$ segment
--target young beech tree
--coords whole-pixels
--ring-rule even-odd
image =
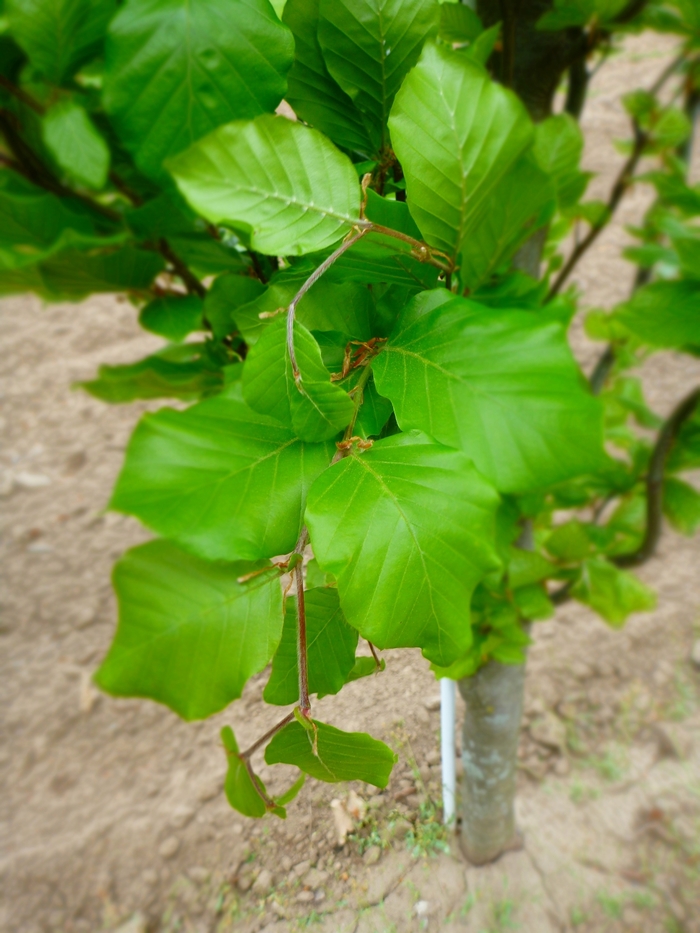
[[[311,700],[384,669],[393,648],[419,648],[438,676],[456,679],[466,700],[462,843],[473,862],[486,862],[514,843],[513,801],[516,752],[530,624],[570,597],[588,605],[614,627],[655,597],[628,569],[652,557],[664,517],[686,534],[700,524],[700,496],[680,475],[700,465],[699,389],[691,387],[665,423],[647,407],[634,367],[653,351],[700,351],[700,190],[685,179],[697,93],[700,10],[697,0],[484,0],[476,6],[420,0],[191,0],[0,0],[0,292],[32,291],[49,300],[80,300],[96,292],[125,292],[138,310],[140,325],[166,339],[161,351],[126,366],[105,366],[82,388],[110,403],[163,398],[189,403],[143,416],[133,434],[110,506],[138,518],[160,537],[123,555],[113,572],[120,617],[114,642],[95,679],[113,695],[151,697],[189,721],[216,714],[237,699],[249,677],[271,665],[263,701],[293,710],[248,749],[241,750],[230,727],[221,732],[229,767],[225,791],[231,806],[250,817],[281,816],[307,774],[324,781],[360,780],[385,787],[396,756],[383,742],[314,719]],[[579,168],[583,142],[578,125],[589,73],[613,53],[624,34],[646,29],[677,34],[678,55],[624,102],[632,125],[622,167],[606,202],[584,199],[589,176]],[[622,306],[588,316],[589,333],[606,344],[589,385],[566,343],[578,296],[568,278],[632,184],[652,185],[657,197],[626,256],[639,267],[634,292]],[[266,763],[296,765],[301,776],[286,795],[274,800],[253,770],[252,754],[263,749]],[[563,110],[552,103],[559,87],[567,90]],[[297,119],[274,113],[284,99]],[[355,656],[360,637],[372,653]]]

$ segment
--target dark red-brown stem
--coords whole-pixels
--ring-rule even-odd
[[[609,558],[611,563],[623,568],[640,566],[654,556],[662,532],[664,480],[666,463],[683,424],[692,416],[700,400],[700,386],[681,401],[662,427],[653,450],[646,478],[646,526],[644,538],[638,549],[631,553]],[[566,583],[549,596],[555,605],[561,605],[571,598],[572,583]]]
[[[646,507],[647,519],[645,536],[638,550],[630,554],[613,558],[614,563],[622,567],[638,566],[652,557],[655,553],[662,530],[664,481],[666,462],[683,425],[693,414],[700,400],[700,386],[681,401],[662,427],[652,454],[646,479],[647,502]]]

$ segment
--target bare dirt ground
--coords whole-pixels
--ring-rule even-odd
[[[38,300],[22,297],[2,301],[1,420],[2,563],[0,809],[0,929],[14,933],[85,933],[127,925],[124,931],[283,933],[304,929],[334,933],[554,931],[700,931],[700,675],[688,659],[698,632],[700,545],[667,532],[657,559],[641,571],[659,589],[658,611],[633,617],[622,632],[612,631],[581,607],[565,606],[554,620],[536,625],[528,669],[518,808],[526,847],[485,869],[468,868],[456,854],[434,853],[442,837],[422,799],[439,797],[438,722],[435,681],[416,652],[393,652],[385,672],[320,702],[319,717],[348,729],[367,728],[401,752],[389,789],[379,796],[363,785],[354,787],[370,806],[360,838],[336,849],[330,799],[341,790],[309,781],[285,822],[248,823],[229,809],[221,792],[226,761],[217,736],[222,723],[231,723],[245,744],[261,733],[277,714],[257,704],[266,677],[254,678],[241,701],[213,720],[189,726],[153,703],[103,698],[91,687],[91,675],[110,642],[116,614],[108,578],[113,560],[147,535],[132,520],[104,511],[130,432],[144,406],[107,407],[70,388],[71,381],[91,377],[99,362],[128,362],[152,351],[157,342],[137,329],[133,308],[110,297],[43,308]],[[603,196],[620,161],[611,141],[628,133],[619,92],[652,83],[669,55],[669,43],[641,36],[596,77],[584,122],[589,139],[586,166],[599,173],[591,193]],[[576,274],[589,306],[610,306],[627,295],[633,270],[618,258],[625,225],[640,217],[649,195],[640,187]],[[699,362],[664,353],[644,368],[649,400],[662,415],[700,379]],[[599,349],[587,344],[577,324],[576,348],[588,368]]]

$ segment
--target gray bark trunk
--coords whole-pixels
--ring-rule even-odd
[[[459,688],[466,705],[463,727],[463,759],[461,845],[467,860],[477,865],[492,861],[505,851],[519,845],[519,838],[515,823],[514,803],[517,772],[517,750],[523,706],[525,665],[504,665],[491,660],[473,676],[459,681]]]

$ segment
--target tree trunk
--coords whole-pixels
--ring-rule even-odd
[[[491,660],[469,678],[459,681],[459,688],[466,705],[463,727],[463,760],[461,844],[464,854],[471,863],[479,865],[492,861],[504,852],[519,845],[519,837],[515,823],[514,803],[517,769],[517,750],[523,706],[525,665],[505,665]]]

